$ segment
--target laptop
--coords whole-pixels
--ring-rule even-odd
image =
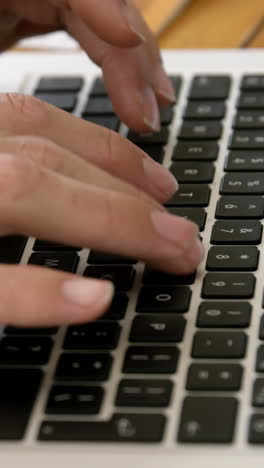
[[[177,97],[176,106],[161,111],[162,131],[158,134],[137,135],[127,129],[114,113],[98,68],[89,62],[84,53],[45,54],[27,54],[8,53],[1,56],[1,92],[18,92],[35,95],[74,114],[120,132],[173,172],[179,180],[179,190],[166,205],[168,211],[192,220],[198,224],[206,252],[204,262],[194,274],[183,277],[163,274],[135,260],[36,239],[14,236],[0,239],[1,261],[13,263],[31,263],[97,277],[108,277],[115,283],[116,293],[111,307],[100,320],[78,326],[38,329],[18,328],[3,324],[0,331],[0,466],[16,468],[77,467],[119,468],[140,466],[154,468],[184,466],[191,468],[263,466],[264,446],[264,351],[263,280],[264,263],[262,241],[264,205],[264,52],[260,50],[242,51],[220,51],[163,52],[164,63],[174,85]]]

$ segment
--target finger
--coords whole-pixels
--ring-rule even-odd
[[[28,158],[37,164],[42,166],[47,169],[61,174],[87,184],[95,185],[106,189],[137,196],[139,190],[132,185],[124,182],[117,178],[98,168],[94,165],[85,161],[71,152],[44,138],[16,136],[14,137],[0,137],[0,149],[2,153],[12,154],[21,158]],[[146,195],[146,201],[155,205],[155,201]],[[141,197],[144,198],[143,192]]]
[[[55,173],[36,165],[32,161],[9,155],[2,154],[0,158],[0,182],[2,190],[2,196],[0,202],[0,209],[1,229],[3,234],[21,233],[57,242],[79,245],[101,251],[109,252],[137,258],[158,268],[176,273],[187,273],[195,269],[202,256],[201,245],[198,239],[198,230],[196,225],[182,218],[175,217],[145,202],[140,196],[140,191],[137,197],[106,190],[85,184]]]
[[[113,175],[127,182],[136,186],[162,202],[170,198],[177,188],[177,184],[174,178],[168,170],[156,163],[140,149],[116,133],[87,122],[40,101],[30,96],[16,95],[0,95],[0,134],[4,136],[9,134],[26,135],[32,134],[49,139]]]
[[[21,326],[49,326],[67,324],[75,324],[92,320],[104,313],[110,304],[113,296],[113,287],[111,282],[105,281],[99,281],[92,279],[87,279],[68,274],[34,266],[18,266],[0,265],[0,295],[1,299],[0,312],[0,320],[2,324]]]

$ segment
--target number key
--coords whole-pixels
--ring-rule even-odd
[[[261,242],[262,230],[262,224],[258,221],[241,221],[237,220],[231,221],[216,221],[214,225],[212,230],[211,241],[212,244],[258,244]]]

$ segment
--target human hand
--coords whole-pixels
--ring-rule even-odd
[[[90,58],[102,68],[106,86],[112,99],[115,110],[121,119],[131,128],[139,132],[159,129],[160,122],[158,105],[170,105],[175,99],[174,90],[163,68],[159,51],[155,39],[142,18],[130,0],[100,0],[100,8],[97,0],[1,0],[0,7],[0,28],[1,34],[0,49],[5,49],[21,38],[56,30],[65,29],[77,39]]]
[[[56,242],[81,246],[137,258],[155,267],[171,273],[186,274],[194,270],[203,256],[196,226],[183,218],[169,215],[161,204],[172,195],[176,188],[176,182],[166,169],[151,160],[144,152],[116,133],[87,122],[29,96],[21,95],[0,95],[0,183],[1,189],[0,212],[0,231],[2,236],[18,233]],[[41,326],[65,323],[76,323],[91,320],[104,312],[110,303],[113,291],[110,283],[91,279],[30,265],[0,265],[0,322],[24,326]]]

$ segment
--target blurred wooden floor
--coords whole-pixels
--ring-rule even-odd
[[[264,16],[264,0],[193,0],[186,9],[160,37],[160,46],[164,48],[234,48],[239,47],[241,43],[248,35],[252,29]],[[254,40],[250,43],[250,47],[264,47],[264,28],[259,32]],[[162,12],[162,2],[157,2],[157,16],[161,18]],[[142,2],[142,7],[149,1],[155,2],[155,0],[136,0],[138,4]]]

